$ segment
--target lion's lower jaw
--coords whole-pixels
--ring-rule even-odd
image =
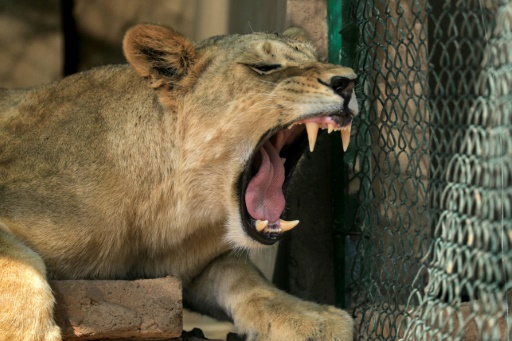
[[[251,238],[244,230],[242,221],[237,211],[235,214],[231,213],[226,224],[226,234],[224,238],[226,243],[231,246],[232,249],[254,249],[263,248],[267,246],[267,245],[258,242]]]

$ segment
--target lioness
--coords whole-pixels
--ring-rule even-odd
[[[138,25],[128,31],[123,42],[124,53],[130,65],[109,66],[74,75],[55,83],[28,90],[1,90],[0,98],[0,340],[60,340],[61,334],[53,319],[54,298],[46,279],[130,279],[174,275],[183,281],[185,303],[206,314],[229,316],[247,340],[352,340],[353,323],[345,311],[300,300],[278,290],[262,277],[240,251],[275,243],[299,222],[281,220],[285,202],[283,187],[307,145],[313,151],[318,129],[341,130],[344,147],[348,144],[352,119],[357,113],[357,104],[353,89],[356,75],[348,68],[318,62],[314,49],[302,29],[292,28],[280,35],[262,33],[213,37],[194,44],[170,29],[154,25]]]

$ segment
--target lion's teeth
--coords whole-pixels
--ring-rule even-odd
[[[309,143],[309,147],[311,152],[313,152],[315,145],[318,133],[319,126],[317,123],[313,122],[308,122],[306,123],[306,127]]]
[[[342,140],[343,150],[346,151],[349,145],[350,141],[351,128],[351,124],[347,126],[342,128],[341,131],[341,136]]]
[[[280,227],[283,233],[284,232],[290,230],[299,224],[299,220],[289,221],[287,221],[280,219]]]
[[[284,164],[286,162],[286,158],[281,158],[282,163]]]
[[[335,126],[333,125],[335,124],[329,123],[328,124],[328,132],[329,134],[333,131]]]
[[[255,226],[257,231],[260,232],[266,228],[268,224],[268,220],[263,220],[265,221],[260,220],[256,220]]]

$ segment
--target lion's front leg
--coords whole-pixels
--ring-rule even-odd
[[[54,298],[50,287],[46,280],[45,267],[42,258],[15,238],[0,229],[0,341],[56,341],[61,340],[61,333],[53,318]]]
[[[279,341],[290,340],[299,341],[313,340],[324,341],[329,340],[348,341],[353,339],[353,322],[349,314],[333,307],[303,301],[279,290],[266,281],[248,260],[227,255],[220,258],[210,265],[191,285],[186,288],[186,294],[198,306],[202,303],[211,309],[217,306],[223,309],[232,318],[239,333],[247,335],[247,341]]]

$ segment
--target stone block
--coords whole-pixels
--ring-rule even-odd
[[[167,277],[165,278],[127,281],[123,280],[77,280],[49,281],[56,298],[55,318],[63,333],[63,340],[99,340],[103,339],[158,340],[180,337],[182,330],[182,290],[181,283],[177,278]]]

